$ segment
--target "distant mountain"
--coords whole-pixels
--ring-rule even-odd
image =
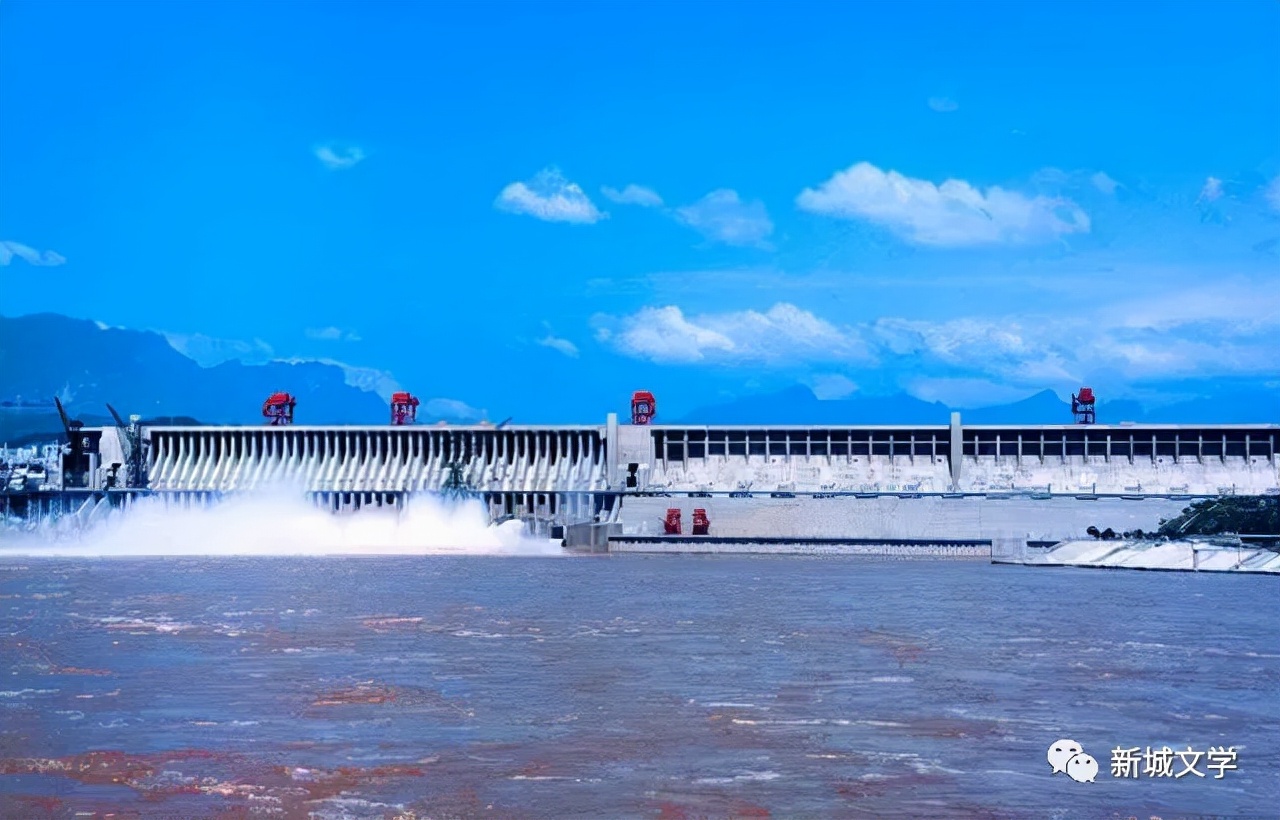
[[[952,408],[940,402],[929,403],[906,394],[886,396],[858,396],[837,400],[820,400],[805,386],[796,386],[776,393],[753,396],[695,410],[670,423],[707,424],[833,424],[844,425],[871,424],[948,424],[951,410],[959,410],[964,424],[982,425],[1065,424],[1073,422],[1069,404],[1049,389],[1014,403],[972,409]],[[1130,399],[1097,404],[1097,422],[1114,424],[1120,422],[1188,424],[1280,423],[1280,391],[1262,386],[1252,389],[1239,387],[1210,399],[1199,399],[1147,409]]]
[[[1137,411],[1138,418],[1132,420],[1153,423],[1259,423],[1280,423],[1280,389],[1260,385],[1254,388],[1239,387],[1217,391],[1213,396],[1197,398],[1154,408],[1145,412]],[[1099,404],[1100,421],[1104,408],[1108,414],[1105,418],[1112,419],[1121,414],[1111,412],[1111,405]]]
[[[304,424],[385,423],[388,404],[377,394],[348,382],[348,372],[338,364],[273,362],[255,365],[230,362],[206,369],[172,347],[160,333],[102,327],[94,322],[49,313],[15,318],[0,317],[0,444],[60,436],[62,429],[51,399],[59,395],[72,416],[93,427],[110,423],[107,402],[124,415],[137,414],[148,420],[183,417],[209,424],[262,424],[261,403],[271,392],[286,390],[298,398],[297,421]],[[952,408],[903,394],[884,396],[855,395],[841,400],[819,400],[807,387],[797,386],[775,393],[746,397],[698,409],[675,418],[660,417],[660,422],[699,424],[946,424]],[[1097,416],[1099,423],[1239,423],[1280,422],[1280,388],[1241,381],[1219,385],[1215,396],[1148,408],[1130,399],[1099,403]],[[966,424],[1038,424],[1071,423],[1070,405],[1048,389],[1016,403],[960,410]],[[434,399],[423,406],[423,417],[474,422],[465,403]],[[1169,384],[1166,392],[1196,394],[1191,385]],[[596,418],[591,408],[578,408],[574,418]]]
[[[56,395],[63,400],[69,413],[90,425],[110,423],[105,405],[109,402],[123,415],[137,414],[146,418],[186,416],[208,423],[261,423],[261,402],[271,393],[283,389],[298,397],[297,422],[318,424],[380,422],[387,417],[387,404],[379,395],[347,385],[342,367],[314,362],[246,365],[234,361],[206,369],[171,347],[162,335],[152,332],[98,327],[97,323],[49,313],[14,318],[0,317],[0,399],[29,405],[33,400],[44,403],[43,411],[29,406],[0,408],[0,442],[37,433],[61,433],[61,426],[51,400]]]
[[[670,423],[715,424],[931,424],[948,423],[949,409],[941,403],[931,403],[903,394],[886,397],[866,397],[838,400],[819,400],[806,386],[795,386],[777,393],[747,397],[720,404],[697,409]]]
[[[1047,389],[1019,401],[1002,405],[967,409],[957,408],[962,415],[962,423],[979,425],[988,424],[1044,424],[1069,423],[1073,421],[1070,411],[1070,403],[1060,399],[1054,391]]]

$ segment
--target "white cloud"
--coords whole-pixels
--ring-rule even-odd
[[[1112,195],[1120,184],[1104,172],[1099,171],[1093,174],[1089,179],[1095,188],[1105,194]]]
[[[1280,211],[1280,176],[1276,176],[1266,188],[1264,195],[1270,206],[1276,211]]]
[[[838,361],[865,359],[866,351],[857,334],[839,328],[791,304],[778,303],[766,312],[744,311],[686,317],[679,307],[645,308],[623,319],[605,316],[596,316],[597,338],[628,356],[666,363],[722,362],[727,363],[781,363],[813,360]]]
[[[1223,194],[1223,183],[1221,179],[1209,176],[1201,189],[1198,201],[1213,202],[1221,198]]]
[[[329,359],[321,359],[320,362],[338,367],[343,371],[345,384],[362,390],[375,393],[388,402],[393,393],[403,389],[399,383],[392,374],[386,371],[374,368],[353,366],[342,362]]]
[[[1227,279],[1158,296],[1134,296],[1090,310],[929,320],[886,317],[868,323],[840,326],[786,303],[764,312],[742,311],[687,316],[677,307],[646,308],[621,319],[597,317],[598,337],[624,355],[663,364],[763,367],[778,372],[828,373],[834,363],[841,374],[805,377],[820,398],[835,397],[843,391],[887,381],[906,387],[920,397],[973,406],[1020,398],[1048,387],[1062,394],[1103,377],[1136,388],[1165,380],[1235,377],[1263,379],[1275,373],[1276,350],[1280,349],[1280,289],[1263,276],[1256,279]],[[993,386],[980,401],[983,386]]]
[[[545,221],[591,224],[607,217],[606,213],[599,211],[586,195],[580,186],[565,179],[558,169],[548,167],[526,182],[514,182],[504,188],[495,202],[495,207],[509,212],[529,215]]]
[[[261,364],[273,359],[274,353],[271,347],[265,342],[259,339],[249,341],[217,338],[198,333],[192,334],[184,334],[159,331],[170,346],[203,367],[211,367],[230,361],[240,361],[246,364]]]
[[[1092,312],[930,322],[884,319],[875,323],[873,337],[892,352],[917,354],[925,367],[966,371],[968,376],[991,378],[1005,385],[1040,388],[1047,386],[1066,387],[1100,372],[1118,373],[1130,383],[1166,378],[1187,378],[1274,373],[1275,350],[1280,348],[1280,293],[1267,281],[1223,280],[1208,286],[1184,289],[1161,296],[1147,296],[1109,304]],[[885,331],[897,332],[897,350],[885,341]],[[903,345],[903,335],[915,342]]]
[[[367,157],[364,151],[358,147],[336,148],[329,146],[322,146],[314,150],[315,155],[329,170],[343,170],[352,168]]]
[[[616,203],[638,205],[644,207],[661,207],[664,203],[660,196],[650,188],[633,184],[629,184],[621,191],[605,185],[601,190],[605,197]]]
[[[659,308],[644,308],[636,314],[621,321],[621,330],[615,331],[606,326],[601,328],[596,336],[603,341],[608,340],[624,354],[660,362],[692,362],[704,360],[709,352],[732,353],[735,349],[734,342],[724,333],[687,321],[679,307],[670,306]],[[597,319],[612,324],[607,316]]]
[[[675,209],[675,215],[678,220],[700,232],[709,239],[732,245],[755,246],[766,246],[765,238],[772,233],[773,227],[763,203],[759,201],[743,202],[736,191],[729,189],[720,189],[711,192],[696,203]]]
[[[1029,190],[1050,196],[1069,197],[1074,191],[1084,196],[1099,192],[1109,196],[1114,195],[1117,189],[1124,186],[1105,172],[1082,169],[1068,171],[1054,167],[1044,167],[1033,173],[1029,179]]]
[[[540,345],[557,351],[570,358],[577,358],[579,355],[579,350],[571,341],[549,334],[536,342]]]
[[[950,98],[942,97],[931,97],[928,101],[929,107],[936,112],[945,113],[949,113],[958,110],[959,104]]]
[[[838,173],[817,189],[805,189],[796,200],[802,210],[831,216],[865,220],[891,229],[909,241],[924,245],[955,246],[1046,241],[1067,234],[1089,231],[1089,217],[1069,199],[1040,196],[1030,197],[994,186],[983,192],[964,180],[949,179],[938,186],[929,181],[906,177],[895,171],[886,172],[864,161]]]
[[[346,331],[337,327],[331,326],[322,328],[309,328],[305,330],[305,334],[309,339],[324,341],[348,341],[353,342],[361,340],[361,337],[353,331]]]
[[[16,256],[33,266],[56,266],[64,264],[66,260],[63,256],[53,251],[39,251],[26,245],[12,241],[0,241],[0,266],[8,266]]]
[[[393,393],[404,389],[389,371],[366,367],[355,366],[329,358],[320,358],[314,359],[298,357],[285,359],[272,359],[271,361],[292,365],[311,364],[315,363],[339,368],[343,372],[345,384],[363,391],[375,393],[385,401],[389,401]]]
[[[847,377],[841,374],[820,374],[810,379],[810,386],[815,396],[820,400],[839,399],[846,397],[857,391],[858,385]]]
[[[434,417],[441,417],[461,421],[478,421],[486,417],[485,411],[474,408],[459,400],[443,398],[436,398],[428,401],[422,406],[426,415]]]

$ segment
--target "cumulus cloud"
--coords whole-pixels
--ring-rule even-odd
[[[630,204],[645,207],[659,207],[663,206],[663,200],[654,190],[640,185],[629,184],[624,188],[620,190],[604,185],[601,190],[605,197],[618,204]]]
[[[314,153],[318,160],[327,168],[331,170],[343,170],[350,169],[367,157],[363,150],[355,146],[340,148],[326,145],[316,148]]]
[[[885,317],[865,327],[866,334],[882,355],[917,360],[923,369],[927,363],[949,372],[971,369],[986,375],[997,375],[1007,383],[1044,385],[1078,379],[1063,356],[1067,341],[1042,332],[1045,325],[1039,321],[1028,322],[1016,317],[993,319],[958,318],[946,321],[924,321]],[[1055,332],[1061,332],[1064,325],[1051,322]]]
[[[511,183],[502,190],[495,202],[495,207],[513,213],[529,215],[545,221],[591,224],[607,217],[607,214],[597,209],[580,186],[567,180],[557,168],[546,168],[528,181]]]
[[[579,355],[579,350],[571,341],[549,334],[538,340],[537,344],[557,351],[570,358],[577,358]]]
[[[724,362],[729,363],[782,363],[812,360],[836,361],[866,358],[866,352],[857,336],[791,304],[779,303],[764,312],[746,311],[699,315],[688,318],[678,306],[648,307],[622,319],[606,316],[596,316],[597,338],[628,356],[666,363]]]
[[[344,330],[334,326],[319,328],[309,328],[305,330],[306,337],[314,340],[325,341],[349,341],[351,342],[360,341],[361,337],[353,331]]]
[[[766,247],[765,239],[773,232],[773,226],[762,201],[743,202],[736,191],[729,189],[718,189],[708,194],[699,201],[675,210],[677,220],[701,233],[708,239],[732,245]]]
[[[958,110],[959,104],[955,101],[946,97],[931,97],[928,101],[929,107],[936,112],[945,113],[949,113]]]
[[[1280,294],[1266,282],[1222,280],[1213,285],[1112,303],[1086,314],[1025,315],[995,319],[958,319],[934,323],[885,318],[874,324],[873,333],[881,344],[888,335],[924,359],[954,370],[967,370],[971,376],[994,378],[1002,384],[1027,387],[1068,386],[1101,371],[1116,373],[1131,381],[1212,376],[1264,374],[1274,372],[1275,350],[1280,348]]]
[[[964,246],[1042,242],[1068,234],[1089,232],[1089,217],[1072,201],[1059,197],[1029,196],[997,187],[980,190],[964,180],[950,179],[937,186],[930,181],[910,178],[895,171],[883,171],[870,163],[862,162],[836,174],[816,189],[805,189],[796,200],[802,210],[836,217],[867,221],[890,229],[912,243],[937,246]]]
[[[1160,380],[1231,377],[1261,378],[1275,373],[1275,350],[1280,349],[1280,290],[1267,280],[1221,280],[1210,285],[1110,303],[1090,311],[923,320],[894,317],[841,326],[789,304],[778,304],[766,312],[738,311],[686,316],[678,306],[648,307],[620,319],[597,317],[598,338],[626,356],[671,365],[753,366],[824,374],[807,378],[816,395],[833,398],[857,388],[854,379],[893,380],[922,398],[971,404],[982,387],[993,401],[1019,398],[1049,386],[1062,392],[1106,374],[1135,386]],[[830,375],[834,363],[843,373]]]
[[[9,266],[14,258],[18,258],[33,266],[56,266],[64,264],[66,260],[63,256],[53,251],[39,251],[26,245],[13,241],[0,241],[0,266]]]

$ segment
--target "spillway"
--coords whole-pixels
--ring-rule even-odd
[[[1194,498],[1280,495],[1280,425],[1111,425],[965,426],[955,413],[948,424],[911,426],[710,426],[620,424],[612,413],[603,424],[562,426],[141,427],[134,446],[122,428],[102,428],[87,489],[101,489],[103,467],[135,457],[139,473],[130,483],[153,494],[181,496],[250,492],[279,484],[294,487],[335,508],[394,503],[404,495],[460,487],[487,500],[491,516],[535,518],[560,528],[607,525],[615,537],[659,535],[666,510],[678,509],[687,523],[695,507],[709,511],[713,535],[727,538],[866,539],[989,539],[1011,533],[1031,539],[1078,538],[1086,526],[1155,530],[1161,519],[1176,516]]]

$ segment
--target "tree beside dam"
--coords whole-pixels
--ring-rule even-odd
[[[1271,535],[1280,534],[1280,497],[1239,497],[1225,496],[1195,503],[1184,509],[1182,514],[1172,519],[1160,521],[1159,535],[1170,537],[1181,537],[1194,535],[1255,534]]]

